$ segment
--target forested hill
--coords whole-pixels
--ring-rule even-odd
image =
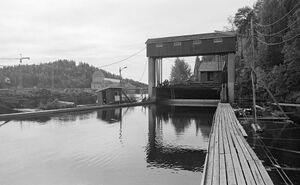
[[[30,88],[34,87],[43,88],[50,88],[52,85],[52,81],[55,88],[90,88],[91,86],[92,76],[93,72],[99,69],[86,63],[82,63],[76,64],[76,61],[63,60],[59,60],[54,62],[48,63],[44,63],[36,65],[25,65],[7,66],[0,69],[0,88],[17,87],[20,83],[20,78],[22,77],[23,88]],[[143,83],[129,79],[125,79],[126,82],[128,82],[137,87],[146,87],[147,85]],[[119,76],[104,70],[102,70],[106,78],[110,78],[119,79]],[[10,84],[4,82],[6,78],[10,78]]]

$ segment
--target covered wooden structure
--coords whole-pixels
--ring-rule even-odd
[[[234,64],[236,48],[236,34],[233,32],[215,32],[213,33],[198,34],[192,35],[188,35],[169,37],[147,39],[146,43],[147,47],[148,67],[148,90],[149,96],[152,100],[156,100],[156,87],[162,83],[162,59],[170,57],[181,57],[207,55],[227,55],[226,67],[227,71],[227,81],[222,92],[227,91],[226,101],[234,101],[234,83],[235,73]]]
[[[130,101],[129,97],[125,94],[122,88],[123,87],[108,87],[106,88],[97,90],[96,92],[97,94],[97,103],[98,105],[109,104],[120,103],[125,101],[129,102]],[[125,97],[125,99],[122,98]]]

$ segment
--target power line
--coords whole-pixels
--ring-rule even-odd
[[[255,24],[262,27],[266,27],[271,26],[279,22],[289,15],[294,9],[296,9],[299,4],[300,3],[297,3],[294,8],[293,8],[287,13],[282,17],[274,22],[269,24],[261,24],[257,23]]]
[[[263,141],[260,136],[255,138],[257,139],[257,140],[260,145],[257,145],[262,147],[262,151],[264,152],[266,157],[268,158],[272,165],[273,167],[274,165],[275,169],[281,178],[285,183],[286,184],[293,184],[288,176],[285,172],[281,167],[277,161],[277,160],[273,155],[269,149],[267,147]],[[244,119],[245,117],[249,122],[249,119],[247,115],[242,111]],[[255,72],[253,68],[251,69]]]
[[[299,36],[300,36],[300,33],[298,33],[298,34],[288,39],[284,40],[280,42],[272,43],[268,43],[264,41],[260,40],[256,35],[255,37],[260,43],[270,46],[279,45],[291,40]]]
[[[146,49],[146,47],[143,48],[143,49],[125,58],[119,61],[118,61],[108,64],[100,66],[99,68],[107,67],[115,64],[120,63],[129,59],[137,55]]]
[[[260,32],[256,30],[256,32],[262,36],[271,37],[280,33],[288,29],[292,26],[296,24],[298,20],[299,22],[300,19],[296,19],[293,23],[289,25],[285,28],[277,32],[270,34],[265,34]]]

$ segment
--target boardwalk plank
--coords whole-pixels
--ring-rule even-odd
[[[236,177],[235,175],[232,159],[232,157],[230,153],[226,153],[228,154],[225,154],[226,167],[227,177],[227,184],[230,185],[237,185]]]
[[[244,137],[248,137],[247,133],[246,132],[236,117],[234,112],[231,106],[229,105],[225,108],[227,108],[229,112],[230,113],[228,114],[233,116],[234,125],[235,124],[241,133]]]
[[[225,123],[225,116],[224,113],[222,117],[223,127],[222,126],[224,141],[225,160],[226,165],[227,179],[228,182],[226,183],[229,185],[237,185],[237,183],[233,166],[232,156],[230,151],[228,138],[227,135],[227,129]]]
[[[259,160],[259,159],[253,150],[248,143],[244,138],[241,138],[241,140],[244,144],[244,145],[247,149],[251,156],[253,160]],[[236,127],[234,130],[236,130],[237,131]]]
[[[235,147],[234,147],[230,132],[228,126],[225,130],[228,138],[229,145],[232,158],[233,164],[234,172],[236,176],[236,178],[237,184],[241,185],[245,185],[246,184],[243,173],[242,174],[242,169],[240,164],[239,159],[237,155]]]
[[[229,145],[228,140],[228,138],[225,130],[226,128],[225,121],[225,117],[223,114],[222,118],[222,122],[223,122],[222,126],[223,136],[224,153],[226,154],[230,153]]]
[[[257,184],[269,184],[267,185],[273,184],[272,181],[266,171],[261,162],[258,158],[257,156],[251,148],[250,146],[244,138],[240,137],[238,138],[237,138],[241,146],[242,144],[244,152],[245,154],[246,152],[247,159],[252,171],[252,173],[254,177]]]
[[[242,127],[236,117],[233,110],[229,104],[219,103],[214,118],[210,136],[207,157],[207,161],[203,176],[203,184],[208,185],[219,185],[223,184],[230,185],[274,185],[267,172],[255,153],[247,142],[243,136],[244,135]]]
[[[262,164],[262,162],[260,161],[254,161],[260,170],[260,172],[266,185],[273,185],[273,183],[270,177]]]
[[[226,172],[225,158],[225,154],[223,153],[221,154],[220,155],[220,183],[218,184],[225,184],[227,183]]]
[[[246,178],[247,185],[254,185],[256,184],[254,178],[250,169],[250,167],[246,159],[246,157],[242,151],[241,147],[238,142],[237,140],[238,134],[233,131],[234,129],[232,123],[233,125],[233,119],[232,121],[228,115],[228,127],[229,125],[231,135],[236,149],[240,160],[244,175],[245,175],[245,180]]]
[[[210,136],[209,142],[209,146],[207,155],[208,159],[207,168],[205,171],[207,173],[203,174],[203,176],[204,180],[202,182],[207,185],[211,185],[212,183],[213,175],[214,155],[214,149],[215,141],[214,143],[215,135],[215,131],[216,119],[217,115],[215,114],[212,125],[212,130]]]
[[[213,132],[210,137],[211,138],[210,140],[210,144],[209,148],[210,147],[207,154],[208,160],[206,172],[207,173],[203,174],[203,178],[205,178],[204,181],[206,185],[211,185],[212,183],[213,171],[213,167],[214,159],[213,161],[214,152],[213,154],[214,150],[214,139],[215,135]]]
[[[264,184],[268,185],[272,185],[273,183],[271,179],[261,162],[255,153],[247,142],[244,138],[240,138],[240,139],[244,144],[245,147],[250,154],[252,158],[254,163],[256,164],[256,168],[258,171],[260,175],[264,182]],[[261,181],[260,179],[256,179],[258,182],[258,184],[262,182]],[[253,170],[258,176],[258,172],[257,174],[254,167],[253,166]]]
[[[242,151],[243,152],[250,167],[250,169],[254,178],[255,182],[260,185],[264,185],[264,182],[258,168],[255,163],[253,159],[250,154],[246,148],[244,144],[241,140],[244,138],[241,137],[237,137],[237,144],[239,144]]]
[[[224,142],[223,144],[224,139],[223,126],[223,116],[224,115],[220,114],[219,122],[218,126],[219,124],[219,148],[220,152],[219,150],[220,158],[220,184],[225,184],[227,183],[226,170],[226,165],[224,151]]]
[[[221,113],[218,126],[219,132],[219,152],[220,154],[224,154],[223,138],[223,132],[222,127],[223,123],[222,119],[223,115]]]
[[[214,141],[215,145],[214,150],[214,157],[213,174],[213,180],[212,184],[215,185],[219,185],[220,181],[219,182],[220,178],[220,172],[219,155],[219,144],[218,140],[219,138],[218,127],[218,123],[220,118],[220,114],[216,114],[216,116],[215,129],[214,129],[216,133],[215,132],[215,137]]]

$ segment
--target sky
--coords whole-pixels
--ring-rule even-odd
[[[25,64],[36,64],[53,61],[59,59],[68,59],[88,63],[97,67],[112,63],[123,59],[145,48],[145,41],[150,38],[203,33],[212,32],[216,30],[223,30],[224,26],[228,26],[227,18],[234,15],[238,8],[246,6],[252,6],[256,0],[134,0],[8,0],[0,2],[0,58],[7,57],[19,57],[20,54],[32,58],[28,61],[24,61]],[[118,74],[119,67],[128,66],[122,72],[123,77],[146,82],[148,81],[146,50],[142,50],[138,55],[118,64],[102,68],[113,73]],[[168,79],[170,74],[170,70],[173,60],[171,59],[163,60],[163,79]],[[0,60],[0,65],[17,65],[19,60]],[[192,67],[194,58],[186,58],[186,59]]]

